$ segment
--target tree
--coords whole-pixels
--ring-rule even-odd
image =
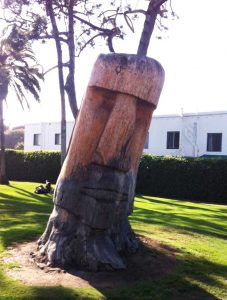
[[[40,89],[39,80],[43,78],[42,74],[40,71],[33,53],[30,47],[30,45],[26,38],[15,25],[11,30],[10,34],[6,38],[2,38],[0,42],[0,144],[1,148],[0,159],[0,184],[8,184],[8,179],[6,174],[5,155],[5,140],[3,116],[3,101],[7,99],[9,87],[13,89],[17,98],[23,107],[24,101],[29,106],[26,96],[26,92],[30,94],[39,102],[39,93]]]
[[[49,220],[45,231],[38,242],[40,251],[37,258],[49,265],[64,267],[74,264],[86,269],[94,270],[103,269],[124,269],[126,265],[123,256],[130,252],[135,252],[138,248],[138,242],[128,220],[128,216],[132,213],[137,170],[139,162],[152,114],[157,105],[164,80],[164,71],[158,61],[145,57],[157,15],[161,11],[160,6],[166,1],[162,0],[149,2],[137,55],[123,54],[114,54],[100,55],[94,67],[84,100],[73,133],[69,149],[56,185],[54,197],[54,208]]]
[[[146,55],[150,41],[155,25],[155,24],[158,14],[163,15],[166,11],[165,7],[164,6],[162,10],[161,7],[167,0],[151,0],[149,3],[147,10],[145,14],[145,20],[143,30],[141,36],[137,53],[139,55]]]
[[[17,127],[10,129],[5,130],[5,144],[6,148],[11,149],[16,149],[16,147],[17,145],[22,143],[23,145],[24,137],[24,126],[19,126],[21,127]]]
[[[91,1],[77,1],[71,0],[67,1],[43,0],[23,1],[17,0],[15,1],[4,1],[3,7],[10,10],[9,17],[4,16],[4,20],[10,24],[16,22],[25,31],[28,38],[34,40],[46,40],[53,39],[56,46],[59,87],[61,103],[61,160],[63,164],[66,152],[66,128],[65,93],[67,93],[72,113],[76,120],[78,112],[78,108],[76,96],[75,81],[75,65],[76,49],[79,53],[88,45],[93,45],[95,38],[102,37],[107,38],[109,48],[113,51],[112,39],[117,36],[121,37],[121,32],[114,21],[114,17],[106,15],[105,10],[100,13],[102,4],[95,4]],[[63,62],[63,53],[68,56],[68,61]],[[34,4],[39,13],[34,13]],[[90,37],[92,31],[96,32],[94,36]],[[63,73],[65,68],[68,74]],[[96,21],[95,25],[91,19]],[[76,25],[77,31],[75,30]]]
[[[150,1],[149,7],[147,11],[140,9],[133,9],[130,4],[123,5],[123,1],[115,0],[107,4],[102,0],[95,4],[94,1],[80,0],[82,1],[68,0],[69,1],[44,0],[22,1],[20,0],[10,1],[5,0],[5,9],[10,8],[10,15],[4,19],[9,23],[16,22],[26,31],[29,38],[35,40],[43,40],[53,39],[55,43],[58,62],[57,61],[61,107],[61,160],[63,163],[66,152],[66,131],[65,92],[68,96],[69,102],[73,116],[76,118],[78,111],[75,84],[75,56],[80,54],[88,45],[94,46],[96,40],[101,38],[105,40],[111,53],[114,52],[113,39],[118,38],[123,39],[125,34],[125,25],[133,31],[134,31],[133,21],[138,14],[144,14],[147,18],[146,23],[149,30],[153,29],[156,17],[159,13],[158,8],[166,1]],[[145,36],[141,37],[141,43],[146,37],[148,31],[144,30]],[[67,59],[63,62],[63,57],[67,55]],[[164,7],[161,14],[166,12]],[[34,13],[35,9],[39,13]],[[161,21],[159,24],[162,27]]]
[[[24,142],[18,142],[15,146],[15,150],[24,150]]]

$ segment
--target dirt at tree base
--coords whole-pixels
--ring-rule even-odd
[[[139,236],[140,245],[139,250],[136,254],[132,254],[127,257],[127,269],[120,271],[104,271],[94,272],[78,270],[75,268],[64,270],[57,268],[52,268],[45,265],[36,263],[34,259],[35,254],[37,251],[37,242],[35,241],[16,245],[8,248],[8,255],[3,259],[5,264],[8,265],[7,271],[7,275],[22,282],[27,285],[36,286],[60,286],[74,288],[94,287],[99,288],[112,288],[129,285],[133,285],[142,281],[154,280],[174,271],[176,267],[176,250],[168,246],[151,239],[141,236]]]

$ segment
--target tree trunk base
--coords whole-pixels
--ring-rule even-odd
[[[9,185],[9,181],[8,178],[4,175],[1,176],[0,174],[0,184],[7,185]]]
[[[135,253],[138,248],[138,242],[131,228],[127,219],[121,224],[115,224],[111,229],[105,230],[96,229],[84,224],[72,214],[61,208],[55,206],[55,207],[50,217],[48,224],[44,233],[38,241],[39,255],[37,256],[37,260],[44,262],[49,266],[63,268],[74,265],[80,269],[96,271],[99,270],[118,270],[125,269],[126,265],[124,257],[128,253]]]

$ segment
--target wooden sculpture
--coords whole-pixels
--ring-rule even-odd
[[[156,107],[164,81],[164,71],[160,64],[152,59],[135,55],[121,54],[108,54],[99,56],[95,64],[72,136],[68,152],[58,179],[54,196],[54,208],[49,220],[45,231],[39,241],[40,254],[49,265],[59,266],[76,265],[81,268],[93,270],[104,269],[124,269],[126,265],[123,258],[125,253],[137,251],[138,245],[137,240],[128,221],[128,216],[132,213],[136,178],[138,166],[153,112]]]

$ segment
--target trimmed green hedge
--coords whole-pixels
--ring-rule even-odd
[[[227,159],[207,158],[190,158],[168,157],[159,157],[148,155],[143,155],[140,164],[137,179],[136,193],[140,194],[173,198],[204,201],[207,202],[223,202],[227,203]],[[6,150],[7,172],[10,180],[23,181],[43,182],[47,179],[52,183],[56,182],[61,167],[60,160],[60,152],[54,151],[35,151],[27,152],[12,150]]]
[[[149,155],[144,155],[141,160],[138,173],[136,192],[141,194],[165,197],[183,199],[196,200],[208,202],[223,202],[227,203],[227,159],[207,158],[189,158],[167,157],[157,157]]]
[[[26,152],[19,150],[6,150],[6,164],[7,174],[10,180],[22,181],[41,182],[45,182],[46,179],[50,181],[51,183],[55,183],[59,174],[61,166],[61,160],[59,151],[32,151]]]

